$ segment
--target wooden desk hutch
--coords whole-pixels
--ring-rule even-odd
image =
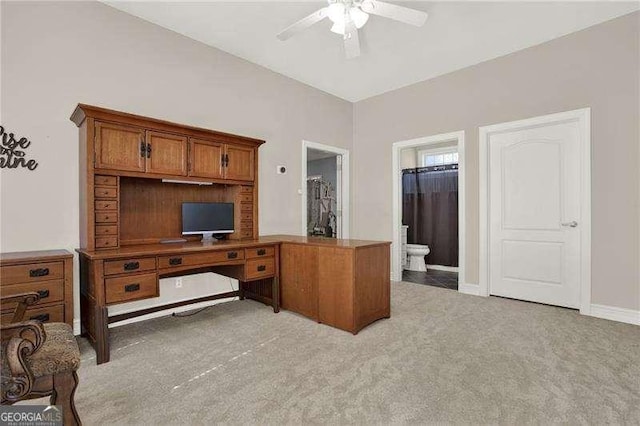
[[[276,313],[279,309],[278,281],[279,267],[279,244],[258,239],[258,148],[265,141],[79,104],[70,118],[80,129],[80,245],[81,317],[82,329],[96,348],[98,363],[107,362],[109,358],[108,323],[190,303],[233,296],[250,297],[272,305]],[[135,312],[109,317],[106,306],[159,296],[159,278],[201,272],[217,272],[240,280],[240,290]],[[228,240],[217,244],[200,243],[200,236],[187,237],[188,243],[161,244],[162,240],[182,238],[181,206],[183,202],[234,202],[234,233],[229,235]]]

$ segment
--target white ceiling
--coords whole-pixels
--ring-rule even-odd
[[[217,2],[106,1],[109,5],[292,78],[339,97],[353,102],[421,81],[538,44],[639,9],[640,2],[434,2],[412,1],[399,4],[429,12],[429,18],[425,26],[418,28],[375,16],[359,31],[363,55],[351,60],[345,60],[341,36],[329,32],[330,21],[325,20],[284,42],[276,38],[277,33],[299,19],[326,5],[324,1],[273,2],[269,1],[247,2],[237,1]]]

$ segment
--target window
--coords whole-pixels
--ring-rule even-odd
[[[458,164],[458,153],[454,151],[442,152],[435,153],[426,151],[421,153],[421,167],[443,166],[445,165]]]

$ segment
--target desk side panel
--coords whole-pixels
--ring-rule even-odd
[[[354,250],[346,248],[319,247],[318,294],[318,306],[319,322],[339,328],[354,333]]]
[[[318,247],[285,243],[280,246],[280,284],[282,308],[305,316],[318,321],[318,298],[317,294],[318,288]]]
[[[390,254],[389,245],[358,248],[355,252],[355,296],[354,303],[356,332],[378,319],[390,317]]]

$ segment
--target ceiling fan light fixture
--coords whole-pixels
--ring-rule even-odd
[[[340,2],[331,3],[328,7],[328,11],[327,13],[330,20],[335,23],[342,22],[344,25],[345,15],[345,7],[344,3]]]
[[[365,25],[369,18],[369,15],[361,10],[359,7],[358,7],[353,6],[350,10],[350,15],[356,27],[356,28],[360,29],[361,28]]]
[[[345,23],[343,19],[341,22],[336,22],[332,25],[331,30],[331,32],[336,33],[334,34],[344,35],[345,31]]]

